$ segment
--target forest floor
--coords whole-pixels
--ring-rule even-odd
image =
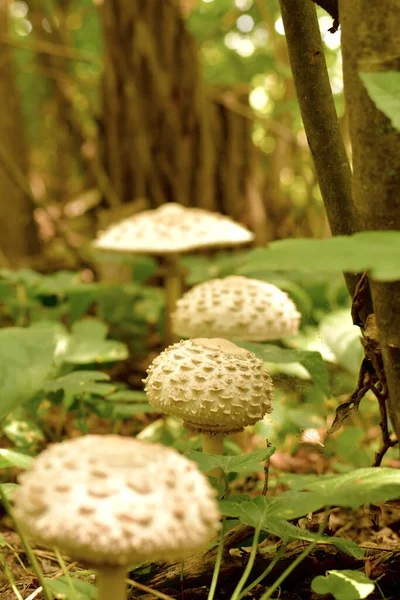
[[[333,597],[317,595],[309,590],[313,578],[333,569],[358,569],[377,582],[376,590],[368,599],[398,600],[400,596],[400,586],[398,576],[400,565],[400,501],[355,510],[336,508],[331,510],[325,534],[355,541],[365,552],[364,559],[357,559],[328,544],[319,544],[286,580],[273,597],[283,600],[323,600]],[[139,575],[135,572],[135,580],[138,586],[146,586],[142,589],[132,588],[130,597],[150,600],[156,597],[146,587],[178,600],[206,599],[212,576],[216,547],[204,554],[195,556],[184,563],[182,582],[181,578],[182,564],[156,564]],[[42,599],[39,584],[29,565],[25,551],[9,517],[3,513],[0,522],[0,530],[2,538],[2,568],[0,572],[0,600],[17,600],[18,596],[12,588],[9,573],[13,576],[15,586],[24,600]],[[226,541],[216,600],[228,600],[246,565],[250,550],[246,542],[251,535],[251,528],[239,525],[226,533]],[[303,447],[295,456],[276,453],[271,461],[271,484],[279,473],[297,470],[301,472],[315,473],[319,462],[314,449]],[[267,585],[272,584],[306,547],[306,542],[296,541],[289,544],[266,580],[255,588],[248,597],[258,599],[264,593]],[[47,578],[57,578],[62,576],[63,572],[54,553],[42,548],[34,547],[34,551]],[[235,480],[234,493],[259,493],[261,473],[258,477]],[[320,525],[321,513],[293,522],[304,529],[315,532]],[[265,570],[271,560],[271,555],[258,556],[248,583]],[[69,573],[78,577],[84,567],[64,557]],[[266,547],[276,544],[279,548],[279,540],[272,535],[263,540],[262,546]],[[275,495],[286,488],[280,484],[272,486],[271,494]],[[101,420],[96,419],[98,431],[102,431]],[[87,581],[93,582],[93,577],[85,575]]]
[[[380,505],[354,510],[339,508],[331,508],[325,535],[355,541],[364,551],[364,558],[357,559],[328,543],[320,544],[309,554],[276,591],[273,597],[282,600],[327,600],[334,597],[315,594],[311,590],[311,582],[314,577],[335,569],[355,569],[364,573],[377,583],[375,591],[368,600],[400,600],[400,501],[391,501]],[[207,600],[215,562],[216,545],[207,552],[189,559],[183,564],[155,564],[131,574],[135,577],[135,587],[131,587],[130,599],[152,600],[156,597],[183,600]],[[42,600],[39,583],[29,564],[27,555],[8,515],[4,511],[0,513],[0,600]],[[285,474],[320,474],[332,472],[329,458],[320,451],[318,445],[305,443],[292,452],[277,451],[271,458],[268,495],[276,495],[288,489],[282,482]],[[242,524],[229,530],[225,535],[224,553],[215,600],[229,600],[249,558],[252,529]],[[119,422],[117,431],[114,423],[92,414],[87,419],[88,433],[135,435],[154,420],[155,414],[138,415],[134,418]],[[73,411],[63,416],[60,425],[60,408],[49,407],[46,418],[46,431],[51,433],[49,440],[54,441],[81,435]],[[263,583],[254,588],[247,597],[257,599],[307,547],[308,542],[295,541],[287,545],[281,557]],[[46,577],[51,579],[62,577],[64,573],[54,553],[50,550],[34,546],[34,552]],[[263,486],[264,473],[260,472],[246,478],[240,477],[233,481],[231,494],[259,495]],[[130,369],[112,373],[112,379],[124,380],[130,387],[139,388],[146,364]],[[64,560],[71,575],[93,583],[93,575],[88,575],[84,565],[79,565],[65,556]],[[322,512],[292,522],[306,530],[316,533],[321,522]],[[273,558],[271,554],[258,555],[247,585],[264,571]],[[279,539],[271,535],[263,539],[261,546],[267,548],[273,546],[277,552],[281,543]],[[249,451],[259,448],[266,442],[254,435],[250,439]],[[17,470],[8,469],[8,481],[16,480]],[[5,437],[0,440],[0,447],[10,446],[9,440]],[[91,600],[90,596],[78,595],[79,600]]]

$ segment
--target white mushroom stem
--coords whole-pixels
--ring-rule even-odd
[[[97,594],[97,600],[126,600],[127,596],[126,575],[127,570],[125,566],[111,566],[107,567],[103,566],[97,570],[97,577],[96,577],[98,593]]]
[[[177,301],[182,295],[182,276],[179,264],[179,255],[166,255],[165,287],[166,305],[166,318],[165,337],[166,347],[178,340],[173,334],[172,327],[171,316],[175,309]]]
[[[206,454],[219,455],[223,455],[223,434],[218,434],[214,435],[204,434],[203,437],[203,452]],[[219,479],[222,475],[222,470],[218,467],[207,472],[206,475]]]
[[[203,452],[207,454],[218,455],[223,455],[223,434],[210,435],[204,434],[203,439]]]

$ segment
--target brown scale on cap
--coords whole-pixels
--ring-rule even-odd
[[[301,316],[294,304],[287,294],[275,286],[265,282],[240,276],[232,276],[224,278],[211,280],[195,286],[180,298],[177,302],[175,311],[171,316],[173,329],[176,334],[186,338],[202,336],[253,341],[263,341],[283,339],[297,334]]]
[[[34,462],[32,468],[20,476],[20,486],[14,495],[15,515],[22,527],[42,544],[59,547],[73,558],[94,565],[124,565],[152,560],[167,560],[182,559],[203,549],[219,530],[219,517],[214,492],[207,480],[190,461],[173,450],[166,447],[119,436],[105,436],[89,435],[48,447]],[[70,469],[64,470],[59,465],[74,462],[73,476]],[[169,531],[168,537],[159,533]]]
[[[145,389],[150,403],[156,410],[182,418],[187,428],[204,433],[220,433],[225,434],[240,431],[246,426],[261,420],[265,414],[271,412],[272,382],[263,364],[253,353],[223,339],[212,339],[201,338],[180,342],[168,348],[155,359],[147,371],[148,375],[145,381]],[[182,367],[188,376],[185,381],[178,384]],[[165,372],[165,364],[171,369]],[[244,371],[248,377],[243,377]]]

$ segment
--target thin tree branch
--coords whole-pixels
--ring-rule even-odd
[[[33,42],[25,39],[21,40],[13,39],[7,36],[0,36],[0,45],[8,46],[38,53],[48,54],[54,56],[64,58],[75,61],[89,63],[97,66],[102,64],[101,63],[100,59],[83,52],[78,51],[73,48],[49,42],[37,40]]]
[[[330,226],[333,235],[350,235],[356,231],[351,192],[351,169],[339,128],[339,124],[332,95],[315,5],[309,0],[280,0],[281,13],[284,25],[293,77],[302,116]],[[346,282],[352,296],[359,276],[346,274]]]

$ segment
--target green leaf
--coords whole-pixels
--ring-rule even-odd
[[[80,396],[85,393],[94,395],[103,396],[111,393],[115,391],[115,385],[100,382],[110,381],[110,377],[105,373],[97,371],[76,371],[50,381],[45,382],[43,386],[44,391],[50,392],[55,392],[62,389],[64,392],[73,396]]]
[[[33,328],[16,328],[3,328],[0,332],[0,387],[1,391],[0,410],[0,418],[5,416],[18,406],[30,400],[41,388],[44,380],[49,376],[52,369],[56,346],[53,335],[47,334],[45,329],[37,331]]]
[[[321,355],[319,352],[296,349],[288,349],[279,347],[272,344],[265,344],[244,342],[239,340],[235,340],[236,344],[253,352],[260,358],[266,362],[287,364],[290,363],[300,363],[309,373],[314,382],[326,395],[330,395],[329,375]]]
[[[318,479],[319,476],[316,474],[302,474],[282,472],[277,475],[277,481],[282,484],[288,487],[292,490],[298,490],[296,491],[307,489],[308,485]]]
[[[5,483],[0,485],[2,491],[5,495],[7,499],[12,499],[13,494],[17,487],[19,487],[18,484],[10,483]]]
[[[126,345],[120,342],[112,340],[106,340],[108,328],[106,324],[99,320],[95,318],[78,321],[72,326],[72,330],[65,349],[62,355],[62,360],[67,363],[78,364],[85,364],[111,362],[125,360],[128,356],[128,351]]]
[[[249,500],[234,497],[220,502],[220,508],[223,515],[239,519],[243,524],[255,527],[264,516],[262,530],[275,535],[287,542],[296,539],[314,542],[317,535],[287,522],[281,515],[287,514],[290,519],[297,518],[313,511],[318,504],[318,500],[310,494],[303,493],[302,506],[296,509],[296,503],[301,495],[293,494],[286,505],[290,509],[285,509],[285,501],[281,507],[277,496],[278,503],[274,502],[275,498],[267,498],[262,496]],[[359,548],[354,541],[322,535],[320,539],[321,543],[328,543],[334,545],[347,554],[361,559],[364,555],[363,550]]]
[[[15,467],[27,469],[31,466],[33,459],[32,457],[22,453],[7,449],[2,448],[0,451],[0,468]]]
[[[66,600],[94,600],[97,596],[96,588],[88,582],[70,576],[75,591],[75,595],[71,591],[68,581],[64,575],[56,579],[47,579],[46,582],[49,587],[57,596]]]
[[[110,401],[124,403],[132,403],[137,402],[142,403],[146,403],[147,399],[146,392],[138,390],[121,389],[116,391],[109,395],[108,394],[107,400]]]
[[[44,433],[33,419],[28,416],[25,410],[19,408],[11,412],[2,423],[2,431],[13,444],[18,447],[25,447],[36,446],[45,439]]]
[[[386,468],[381,467],[379,468],[365,468],[357,469],[342,475],[322,477],[307,486],[309,491],[317,493],[320,497],[324,505],[337,506],[345,506],[355,508],[367,504],[373,504],[377,502],[382,502],[400,497],[400,471],[396,469]]]
[[[270,499],[268,513],[268,517],[289,520],[296,519],[319,510],[325,506],[324,500],[317,494],[306,491],[288,491]]]
[[[256,525],[266,509],[266,524],[269,518],[290,520],[302,517],[307,514],[318,510],[324,506],[323,501],[317,494],[306,492],[286,492],[276,497],[272,498],[261,496],[245,501],[241,498],[239,502],[232,498],[228,500],[221,501],[221,511],[225,516],[236,517],[240,519],[246,524],[256,526]]]
[[[319,594],[332,594],[336,600],[361,600],[368,597],[375,590],[375,583],[359,571],[347,570],[338,571],[334,570],[327,572],[327,576],[317,576],[312,582],[311,586],[313,591]]]
[[[108,395],[103,399],[106,404],[108,404],[108,409],[110,412],[110,418],[123,419],[128,419],[138,414],[142,414],[155,412],[153,407],[147,402],[147,396],[143,391],[126,389],[120,389]]]
[[[185,455],[191,460],[197,463],[202,471],[207,472],[215,468],[220,468],[226,475],[233,472],[240,473],[248,471],[256,471],[260,470],[260,463],[274,454],[275,448],[271,447],[262,450],[258,450],[252,453],[236,456],[224,456],[204,454],[204,453],[193,450],[189,450]]]
[[[319,543],[330,544],[336,547],[343,552],[357,559],[362,559],[364,555],[364,551],[353,541],[338,537],[329,536],[325,535],[319,536],[315,533],[309,531],[296,526],[283,520],[267,518],[264,529],[280,538],[285,542],[289,542],[293,540],[302,540],[312,542],[318,539]]]
[[[366,88],[370,97],[376,105],[378,109],[384,113],[390,120],[394,128],[400,131],[400,72],[394,71],[387,71],[383,72],[376,72],[360,73],[360,77]]]
[[[128,419],[138,414],[154,413],[155,409],[148,403],[141,403],[135,402],[133,403],[113,403],[111,409],[113,418],[122,419]]]
[[[2,268],[4,269],[0,269],[0,277],[12,284],[16,285],[17,284],[23,285],[28,287],[34,285],[38,283],[42,280],[43,276],[35,271],[28,269],[20,269],[16,271]]]
[[[358,326],[353,325],[349,310],[343,309],[327,315],[320,323],[320,332],[325,342],[334,354],[339,364],[352,373],[358,373],[364,354],[360,340],[360,330]]]
[[[247,255],[244,265],[236,273],[245,275],[260,270],[317,272],[330,274],[342,271],[352,273],[368,271],[371,278],[381,281],[395,281],[400,279],[400,231],[370,231],[355,234],[351,236],[340,236],[324,239],[290,239],[271,242],[268,248],[257,248]]]
[[[122,390],[118,390],[108,395],[104,400],[109,403],[112,403],[111,412],[113,418],[123,419],[127,419],[135,415],[155,412],[154,408],[147,402],[147,397],[144,391],[123,389]]]
[[[329,506],[339,506],[356,508],[365,504],[371,504],[397,498],[400,496],[400,473],[397,469],[383,468],[366,468],[354,470],[347,474],[321,477],[307,485],[308,491],[289,491],[272,498],[261,496],[245,501],[241,498],[239,502],[232,498],[221,502],[221,510],[224,515],[238,518],[247,524],[255,526],[267,508],[265,515],[267,529],[269,518],[277,519],[292,520]],[[222,466],[214,463],[210,467]]]
[[[247,500],[240,496],[238,498],[232,497],[228,500],[221,500],[219,504],[220,508],[221,514],[233,518],[237,518],[244,524],[256,527],[263,515],[264,511],[269,504],[270,498],[266,498],[263,496]]]

